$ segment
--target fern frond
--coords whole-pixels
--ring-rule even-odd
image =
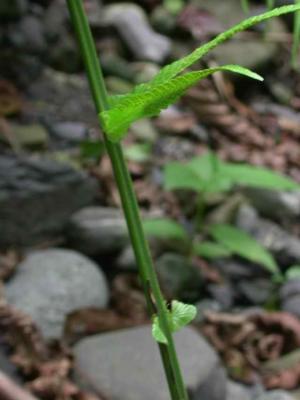
[[[150,86],[164,82],[176,76],[181,72],[193,64],[217,46],[233,37],[234,35],[268,19],[300,10],[300,3],[295,5],[291,5],[279,7],[265,13],[255,16],[249,18],[234,26],[228,30],[218,35],[212,40],[195,50],[189,55],[164,67],[151,81],[146,84],[140,85],[136,88],[135,92],[140,92],[149,89]]]
[[[153,85],[151,89],[140,93],[132,92],[119,98],[114,107],[104,112],[100,113],[100,118],[107,136],[110,140],[115,142],[120,140],[126,133],[132,122],[144,117],[149,117],[157,115],[160,111],[176,101],[186,90],[202,79],[218,71],[228,71],[240,74],[258,80],[264,80],[261,76],[247,69],[237,65],[226,65],[222,66],[188,73],[159,84]]]

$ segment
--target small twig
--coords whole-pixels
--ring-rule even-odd
[[[0,371],[0,399],[3,400],[38,400],[37,398],[33,396],[28,392],[20,387],[15,383],[6,375],[4,373]]]

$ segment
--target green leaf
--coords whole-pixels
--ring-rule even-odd
[[[300,42],[300,13],[299,11],[295,13],[294,18],[293,38],[292,54],[291,59],[292,67],[296,69],[297,67],[297,61],[298,53]],[[300,0],[296,0],[296,3],[300,5]]]
[[[135,162],[139,162],[142,163],[148,161],[151,155],[151,150],[152,146],[148,143],[137,143],[139,144],[134,144],[128,147],[125,147],[124,150],[125,157],[130,160]]]
[[[241,5],[243,10],[246,14],[249,13],[249,0],[241,0]]]
[[[146,90],[138,93],[132,92],[120,98],[118,102],[110,109],[100,113],[100,118],[105,132],[110,140],[115,142],[120,140],[126,133],[131,123],[141,118],[154,116],[160,113],[160,111],[176,101],[186,90],[202,79],[218,71],[228,71],[241,74],[259,80],[264,80],[261,76],[247,69],[237,65],[227,65],[188,73],[153,86],[151,86],[151,90]]]
[[[152,323],[152,335],[155,340],[159,343],[168,344],[167,339],[159,325],[159,320],[157,316],[154,316]]]
[[[172,332],[176,332],[188,324],[196,317],[197,311],[196,307],[193,305],[183,303],[176,300],[173,300],[171,304],[171,328]]]
[[[206,183],[202,185],[202,190],[207,193],[218,193],[223,192],[229,190],[232,186],[232,182],[223,172],[223,167],[224,163],[219,159],[215,153],[211,152],[208,152],[200,157],[196,157],[191,160],[187,165]]]
[[[267,0],[267,6],[268,10],[272,10],[273,9],[275,4],[275,0]]]
[[[202,190],[205,183],[202,178],[187,165],[179,162],[171,162],[166,165],[164,171],[164,181],[165,189],[168,190],[185,189],[194,190],[197,192]]]
[[[154,218],[143,221],[143,225],[145,232],[147,236],[152,236],[165,239],[175,239],[184,241],[188,241],[188,236],[186,232],[181,225],[174,221],[170,219],[164,218]]]
[[[246,164],[223,163],[222,168],[222,174],[228,178],[232,180],[233,183],[248,186],[260,187],[269,189],[282,190],[287,190],[300,189],[300,185],[293,181],[293,180],[267,169]]]
[[[82,158],[88,158],[97,159],[101,157],[104,154],[105,150],[104,142],[98,141],[85,140],[80,143],[80,154]]]
[[[253,262],[260,264],[273,274],[279,274],[280,272],[278,267],[271,253],[267,251],[264,247],[253,238],[249,235],[243,231],[237,228],[230,225],[224,224],[217,224],[210,227],[209,231],[212,237],[226,247],[232,252]]]
[[[300,265],[292,265],[286,272],[286,278],[289,279],[300,279]]]
[[[219,243],[217,243],[209,241],[204,241],[202,242],[194,242],[193,247],[193,253],[196,255],[201,256],[208,259],[212,259],[229,257],[232,255],[232,251],[226,247]]]
[[[176,15],[177,14],[183,9],[184,5],[184,0],[164,0],[163,5],[163,7],[171,13]]]
[[[197,310],[195,306],[183,303],[176,300],[173,300],[171,304],[171,311],[167,310],[167,319],[168,317],[171,333],[176,332],[191,322],[195,317],[197,313]],[[167,339],[164,333],[159,324],[159,319],[157,315],[154,315],[152,322],[152,335],[155,340],[160,343],[168,344]]]
[[[195,50],[189,55],[171,64],[164,67],[150,82],[139,88],[136,90],[145,90],[145,86],[147,87],[164,82],[172,78],[193,64],[217,46],[233,37],[234,35],[268,19],[299,10],[300,10],[300,4],[296,5],[291,5],[279,7],[265,13],[255,16],[249,18],[232,27],[228,30],[218,35],[212,40]]]

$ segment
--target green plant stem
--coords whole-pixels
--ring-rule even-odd
[[[167,339],[168,345],[160,344],[160,351],[172,400],[188,400],[187,392],[183,380],[169,324],[166,304],[162,295],[152,261],[148,245],[143,230],[137,202],[132,183],[120,144],[115,144],[109,141],[104,132],[104,139],[107,151],[112,163],[115,178],[121,198],[122,205],[137,263],[141,280],[147,303],[149,312],[153,315],[153,313],[157,313],[159,320],[159,324]],[[81,0],[67,0],[67,2],[72,21],[77,35],[97,113],[108,109],[109,105],[107,93],[99,61],[97,55],[94,43]]]
[[[241,5],[244,12],[245,13],[247,14],[249,11],[249,0],[241,0]]]
[[[297,61],[299,48],[300,38],[300,12],[298,11],[294,13],[294,18],[293,37],[293,42],[292,49],[291,62],[292,68],[297,69]],[[299,5],[300,1],[299,0],[295,0],[296,5],[298,3]]]

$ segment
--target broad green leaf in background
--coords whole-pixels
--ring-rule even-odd
[[[131,124],[135,121],[141,118],[154,116],[160,113],[160,111],[176,101],[185,91],[199,81],[218,71],[228,71],[240,74],[258,80],[264,80],[261,76],[247,69],[237,65],[226,65],[224,66],[216,67],[188,73],[153,86],[151,86],[151,90],[144,91],[139,93],[132,92],[122,97],[113,107],[106,111],[100,112],[100,117],[104,130],[111,141],[116,142],[123,138]]]
[[[193,253],[196,255],[209,259],[224,258],[229,257],[234,253],[227,247],[226,247],[220,243],[213,242],[209,241],[205,241],[199,242],[195,241],[193,244]]]
[[[166,239],[175,239],[184,241],[188,241],[188,236],[186,232],[181,225],[174,221],[170,219],[166,218],[152,218],[143,221],[143,225],[146,235]]]
[[[176,15],[177,14],[182,10],[185,4],[185,1],[183,0],[164,0],[163,5],[163,7],[171,13]]]
[[[176,300],[173,300],[171,304],[171,309],[168,313],[168,316],[171,332],[176,332],[191,322],[195,318],[197,311],[196,307],[193,305],[183,303]],[[167,339],[164,334],[159,324],[159,320],[157,316],[154,316],[152,323],[152,335],[157,342],[167,344]]]
[[[164,173],[164,185],[166,190],[170,190],[183,189],[193,190],[197,192],[203,190],[205,183],[201,177],[189,167],[189,165],[178,162],[170,162],[165,166]]]
[[[265,168],[257,167],[247,164],[223,163],[222,166],[222,174],[231,179],[233,183],[247,186],[262,187],[267,189],[284,190],[291,190],[300,189],[300,185],[293,180]]]
[[[224,224],[216,224],[209,227],[209,232],[214,239],[219,242],[230,250],[234,253],[248,260],[259,264],[273,274],[276,275],[280,274],[279,269],[273,257],[269,251],[268,251],[259,243],[247,233],[237,228],[230,225]]]
[[[287,270],[285,275],[287,279],[300,279],[300,265],[294,265],[288,268],[290,269]]]
[[[229,190],[232,186],[232,182],[223,172],[223,162],[218,158],[216,154],[210,151],[199,157],[195,157],[186,164],[203,180],[204,184],[202,190],[207,193],[218,193]]]
[[[152,148],[151,144],[147,143],[138,143],[124,148],[124,153],[126,158],[132,161],[141,163],[145,162],[149,160],[151,155],[151,148]]]

